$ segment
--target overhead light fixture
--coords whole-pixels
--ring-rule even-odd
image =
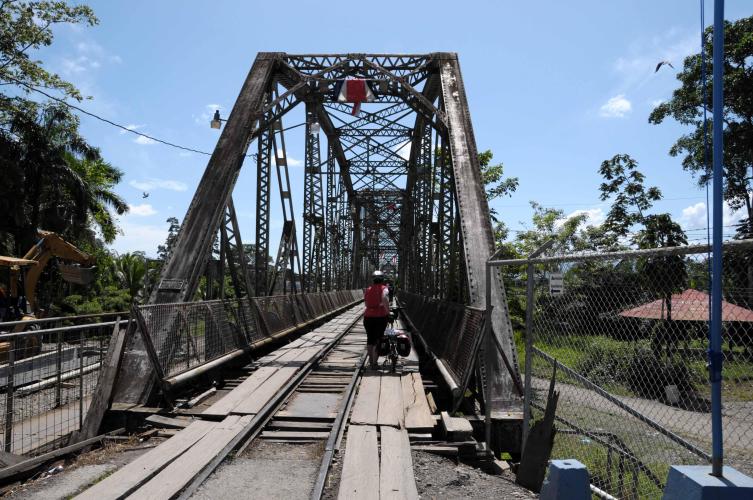
[[[310,125],[310,126],[309,130],[311,135],[315,135],[319,133],[321,128],[319,123],[317,121],[313,121]]]
[[[220,114],[219,110],[215,110],[215,112],[213,118],[210,123],[210,127],[214,129],[220,129],[221,127],[221,122],[224,121],[220,118]]]

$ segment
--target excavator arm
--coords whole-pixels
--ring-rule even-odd
[[[40,277],[49,260],[53,257],[75,262],[85,266],[90,266],[95,263],[92,257],[66,241],[56,233],[40,230],[38,233],[40,237],[39,241],[24,255],[24,259],[36,261],[36,263],[27,269],[24,280],[25,295],[32,311],[36,311],[36,287]]]

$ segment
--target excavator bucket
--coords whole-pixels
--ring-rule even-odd
[[[64,280],[71,283],[82,285],[89,285],[94,279],[96,266],[87,267],[83,267],[78,264],[68,264],[58,263],[58,268]]]

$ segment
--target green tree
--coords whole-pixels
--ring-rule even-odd
[[[121,215],[129,209],[124,200],[114,193],[113,188],[122,177],[122,172],[103,160],[98,150],[88,144],[78,131],[79,119],[65,106],[58,104],[43,105],[27,102],[23,112],[4,113],[4,117],[10,119],[6,127],[0,129],[0,146],[8,146],[4,152],[9,182],[0,185],[0,207],[6,215],[0,222],[0,230],[14,234],[17,254],[35,242],[37,229],[43,228],[62,233],[75,242],[82,238],[93,240],[93,235],[86,230],[92,227],[99,229],[107,243],[113,241],[117,231],[110,209]]]
[[[617,238],[624,237],[629,233],[636,224],[642,224],[645,219],[645,212],[651,208],[654,201],[660,200],[662,196],[661,191],[655,187],[646,188],[644,184],[645,176],[637,168],[639,163],[626,154],[618,154],[600,164],[599,173],[605,179],[600,186],[600,201],[606,201],[612,198],[612,204],[607,214],[603,227],[605,231],[605,236],[610,235],[615,243]]]
[[[169,224],[168,233],[165,243],[158,246],[158,257],[164,264],[167,260],[177,240],[178,234],[180,230],[180,221],[175,217],[170,217],[165,221]]]
[[[144,297],[145,293],[145,280],[147,276],[147,263],[144,255],[140,253],[126,253],[118,257],[114,263],[114,273],[123,288],[127,290],[132,301],[138,301]]]
[[[738,236],[753,238],[753,124],[753,101],[751,97],[753,86],[753,16],[732,22],[725,22],[724,35],[724,108],[723,112],[724,128],[724,198],[733,209],[745,208],[746,216],[738,228]],[[669,152],[671,156],[682,156],[683,168],[695,175],[700,186],[705,186],[712,174],[712,166],[704,151],[704,135],[711,149],[711,120],[708,121],[708,129],[704,130],[703,117],[704,93],[701,74],[701,53],[688,56],[684,61],[683,69],[677,76],[681,86],[674,91],[671,99],[657,106],[649,116],[649,123],[659,124],[669,117],[690,128],[689,132],[680,136]],[[707,75],[712,75],[713,27],[709,26],[704,33],[704,48],[707,64]],[[705,103],[709,113],[713,110],[712,93],[713,83],[709,77]]]
[[[481,173],[481,179],[484,186],[487,200],[489,202],[501,197],[510,196],[515,192],[520,182],[517,177],[504,178],[504,167],[503,163],[492,164],[493,154],[491,149],[478,153],[479,162]],[[508,236],[508,230],[504,222],[499,219],[497,211],[493,208],[490,208],[490,213],[495,234],[495,240],[499,243],[503,242]]]
[[[33,59],[32,54],[38,49],[51,45],[54,39],[54,29],[60,24],[82,24],[92,26],[99,23],[91,8],[85,5],[71,5],[67,2],[38,0],[31,1],[17,0],[3,0],[0,4],[0,81],[6,83],[21,84],[21,90],[27,90],[23,85],[36,86],[59,91],[67,96],[80,100],[82,96],[78,89],[55,74],[43,69],[41,61]],[[0,92],[0,107],[14,107],[20,105],[21,101],[8,98]]]

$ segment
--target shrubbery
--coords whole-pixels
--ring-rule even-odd
[[[678,357],[659,356],[651,347],[649,340],[632,343],[621,342],[607,337],[593,337],[575,369],[597,385],[610,387],[623,386],[640,397],[661,400],[666,400],[665,387],[669,385],[676,385],[682,398],[694,396],[693,386],[698,375],[690,369],[686,363]]]

